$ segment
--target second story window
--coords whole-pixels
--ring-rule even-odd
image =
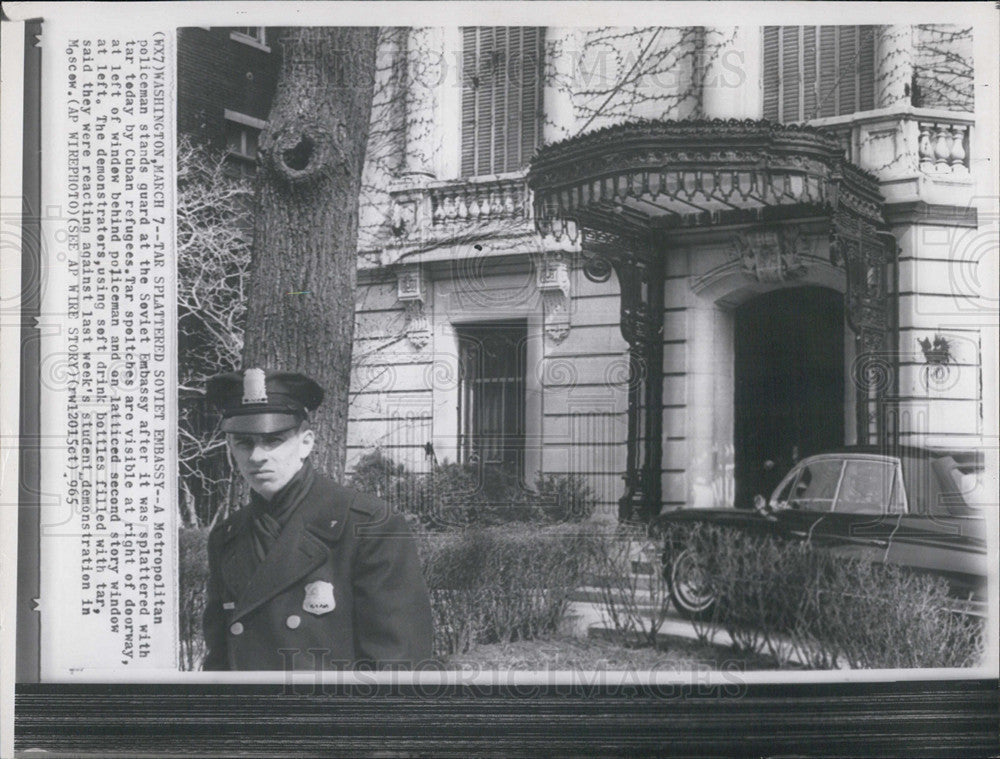
[[[487,175],[515,171],[526,165],[539,143],[540,135],[543,27],[463,27],[462,119],[461,130],[461,170],[463,176]]]
[[[268,51],[270,50],[267,44],[265,27],[233,27],[230,32],[230,37],[232,40]]]
[[[240,174],[251,176],[255,173],[258,152],[258,145],[260,134],[267,125],[266,121],[254,118],[241,113],[225,109],[225,120],[227,151],[229,158]]]
[[[874,108],[875,92],[875,43],[878,26],[767,26],[763,31],[763,118],[781,122],[798,122],[827,117],[845,115]]]

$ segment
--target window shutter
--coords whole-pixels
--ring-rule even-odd
[[[479,84],[478,106],[476,116],[477,153],[474,174],[488,173],[493,158],[492,141],[493,137],[492,129],[494,110],[494,78],[492,70],[492,64],[494,49],[492,28],[480,28],[479,33],[479,51],[477,61],[477,72]]]
[[[763,118],[792,122],[847,114],[874,108],[875,42],[877,26],[822,26],[818,27],[764,27],[763,42]]]
[[[875,106],[874,90],[875,78],[875,43],[878,27],[874,26],[861,26],[860,32],[859,77],[859,110],[872,110]]]
[[[817,46],[817,27],[813,26],[803,27],[802,44],[802,109],[801,120],[816,118],[817,114],[817,59],[818,55]]]
[[[852,113],[858,110],[857,101],[858,46],[857,41],[858,27],[850,26],[846,27],[836,27],[839,34],[838,46],[839,50],[839,99],[837,111],[837,115]]]
[[[780,80],[779,71],[779,43],[780,27],[768,26],[763,29],[763,118],[777,122],[779,118],[778,108]]]
[[[462,175],[467,176],[491,174],[518,170],[529,161],[539,141],[540,98],[542,69],[541,50],[544,31],[536,27],[463,27],[463,65],[467,71],[463,78],[462,109]]]
[[[837,114],[836,88],[838,73],[836,27],[822,26],[819,31],[819,117],[829,117]]]
[[[508,29],[509,41],[509,56],[505,63],[504,76],[506,91],[505,148],[505,161],[502,171],[514,171],[520,166],[521,158],[520,142],[521,128],[521,109],[522,105],[521,90],[525,76],[526,53],[523,43],[523,31],[519,26]]]
[[[799,39],[800,27],[782,27],[781,54],[782,58],[781,69],[781,88],[782,92],[781,113],[780,119],[784,122],[796,121],[800,119],[800,109],[799,88],[801,67],[800,62],[800,48]]]
[[[521,95],[519,160],[514,170],[529,163],[539,142],[539,123],[541,112],[540,96],[543,71],[543,51],[544,29],[540,27],[523,27],[522,32],[523,38],[523,63],[521,67]]]
[[[475,173],[477,88],[475,85],[477,69],[477,30],[473,27],[463,27],[462,32],[463,39],[461,121],[461,174],[466,177]]]

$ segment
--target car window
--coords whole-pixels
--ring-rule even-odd
[[[771,508],[787,508],[789,500],[791,496],[793,486],[798,478],[799,470],[795,468],[776,489],[770,501]]]
[[[847,460],[835,507],[835,512],[871,514],[900,513],[901,507],[892,501],[896,474],[896,465],[890,461],[864,460]]]
[[[824,459],[803,465],[799,476],[795,484],[791,498],[789,502],[792,508],[816,511],[831,511],[834,497],[836,493],[843,461],[836,459]]]

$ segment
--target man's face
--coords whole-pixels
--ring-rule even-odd
[[[269,500],[288,483],[301,467],[304,460],[313,449],[314,435],[311,429],[294,428],[281,432],[263,434],[231,433],[227,435],[230,450],[239,470],[254,491]]]

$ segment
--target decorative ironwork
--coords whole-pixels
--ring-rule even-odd
[[[653,254],[651,242],[641,238],[584,228],[581,244],[582,256],[591,261],[603,261],[616,272],[620,285],[620,326],[622,334],[629,345],[628,424],[625,483],[625,492],[619,501],[619,518],[624,521],[638,521],[650,518],[659,511],[662,444],[662,381],[658,372],[649,373],[648,367],[661,367],[663,360],[663,263]]]
[[[829,219],[831,260],[847,271],[846,318],[858,341],[858,354],[881,360],[887,353],[886,264],[896,255],[882,215],[882,198],[876,178],[848,161],[839,138],[811,127],[748,120],[648,121],[618,125],[543,147],[532,162],[527,179],[532,193],[536,229],[543,235],[574,237],[581,229],[586,275],[614,268],[621,284],[621,328],[634,361],[662,367],[663,263],[653,251],[663,249],[673,233],[700,227],[755,224],[733,236],[734,252],[745,273],[763,283],[782,283],[805,275],[810,246],[796,219]],[[651,513],[658,507],[662,411],[660,382],[649,380],[630,390],[626,492],[619,504],[624,519]],[[887,383],[868,376],[858,383],[858,429],[861,443],[882,433],[869,423],[893,378]],[[952,147],[949,163],[959,162]]]
[[[527,182],[534,193],[535,225],[542,234],[569,233],[571,224],[636,234],[650,230],[774,220],[823,214],[839,207],[877,224],[881,222],[881,197],[874,177],[846,161],[838,139],[811,127],[774,124],[766,121],[649,121],[611,127],[541,148],[532,163]]]

